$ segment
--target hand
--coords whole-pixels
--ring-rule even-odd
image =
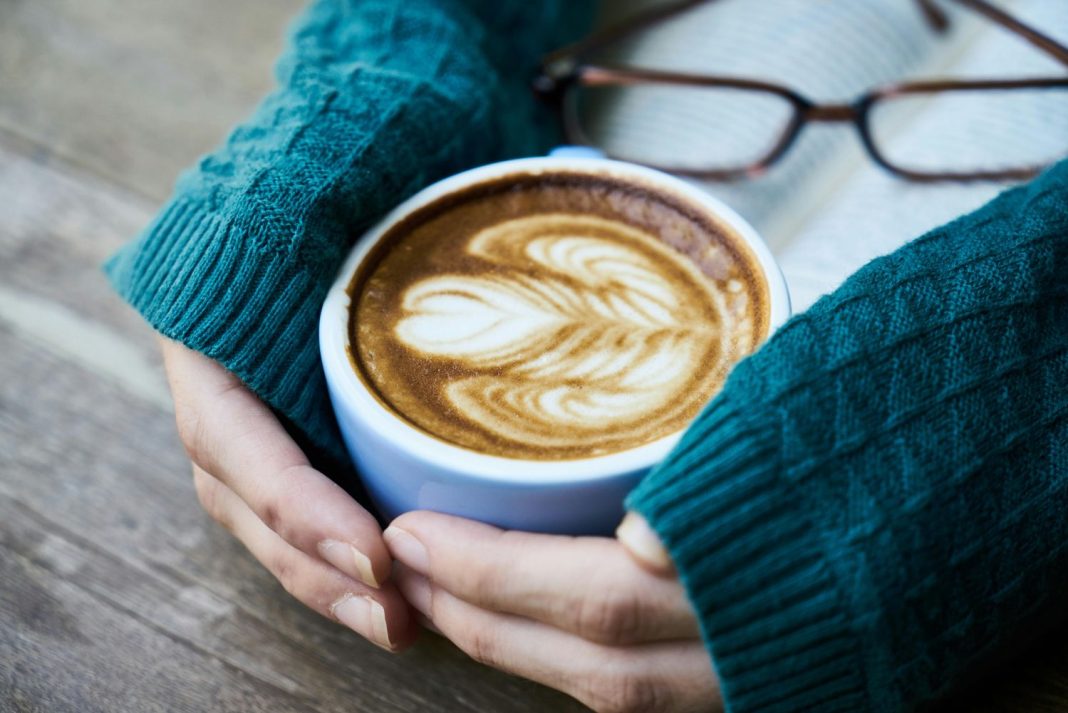
[[[228,529],[280,582],[286,591],[311,609],[350,628],[383,648],[396,651],[410,644],[417,635],[418,627],[409,618],[407,605],[394,584],[386,583],[392,564],[377,522],[340,487],[311,467],[307,459],[270,410],[233,375],[216,362],[173,341],[160,340],[174,401],[179,435],[193,463],[194,484],[201,504],[211,517]]]
[[[408,600],[435,628],[476,660],[563,691],[598,711],[700,711],[720,709],[718,683],[700,638],[696,617],[658,539],[641,517],[629,514],[617,534],[619,539],[540,535],[503,530],[468,520],[421,510],[400,516],[385,531],[384,538],[397,562],[393,577]]]

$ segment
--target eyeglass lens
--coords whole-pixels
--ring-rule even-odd
[[[725,87],[699,87],[651,83],[622,86],[615,85],[582,87],[575,92],[570,108],[577,123],[589,142],[600,147],[612,156],[641,163],[652,163],[684,170],[737,170],[761,161],[773,151],[794,119],[795,110],[789,101],[774,93]]]
[[[900,169],[923,174],[936,173],[972,174],[1043,167],[1068,154],[1068,86],[1053,87],[942,91],[937,93],[921,92],[901,94],[883,98],[873,104],[868,115],[868,125],[875,150],[890,164]]]

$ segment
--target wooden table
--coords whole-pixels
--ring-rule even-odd
[[[170,400],[150,330],[109,290],[97,265],[150,219],[179,171],[217,143],[272,85],[271,66],[280,48],[284,25],[303,3],[296,0],[0,0],[0,573],[0,711],[435,711],[511,711],[584,710],[564,695],[480,666],[440,638],[428,634],[413,651],[394,657],[299,606],[229,535],[204,515],[195,501],[187,460],[175,434]]]
[[[569,711],[583,708],[562,695],[474,664],[444,640],[429,635],[411,652],[393,657],[300,607],[197,505],[151,333],[109,290],[96,266],[145,224],[168,193],[176,173],[225,136],[226,128],[246,114],[271,84],[270,66],[280,47],[283,26],[302,3],[295,0],[0,0],[0,534],[0,711]],[[948,710],[1068,710],[1068,654],[1054,641]]]

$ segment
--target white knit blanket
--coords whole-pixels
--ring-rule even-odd
[[[611,52],[610,60],[631,65],[770,79],[791,86],[815,101],[846,102],[874,86],[903,79],[968,77],[1064,76],[1068,70],[1024,41],[972,13],[943,2],[953,22],[949,35],[937,35],[926,26],[915,3],[908,0],[719,0],[660,25]],[[1005,188],[1005,184],[914,184],[893,177],[865,158],[856,133],[845,125],[818,125],[807,127],[787,157],[762,178],[740,183],[702,185],[744,215],[764,236],[778,258],[791,288],[795,311],[803,310],[866,262],[955,217],[978,207]],[[990,146],[978,146],[972,121],[1012,122],[1019,128],[999,150],[1009,156],[1039,147],[1068,144],[1068,112],[1030,116],[990,110],[981,117],[965,117],[933,100],[894,137],[931,155],[961,156]],[[628,105],[624,100],[614,111],[611,131],[624,141],[663,142],[666,151],[677,137],[662,129],[688,110],[683,101],[670,106]],[[998,0],[1006,9],[1062,41],[1068,41],[1068,0]],[[653,3],[649,0],[608,0],[602,9],[603,23]]]

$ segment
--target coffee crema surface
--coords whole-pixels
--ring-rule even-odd
[[[599,456],[640,446],[683,429],[720,388],[731,366],[758,346],[767,332],[769,297],[757,260],[738,234],[682,198],[619,176],[557,172],[509,176],[463,189],[423,206],[389,229],[362,262],[349,287],[351,356],[356,372],[381,403],[404,420],[440,440],[478,452],[509,458],[559,460]]]

